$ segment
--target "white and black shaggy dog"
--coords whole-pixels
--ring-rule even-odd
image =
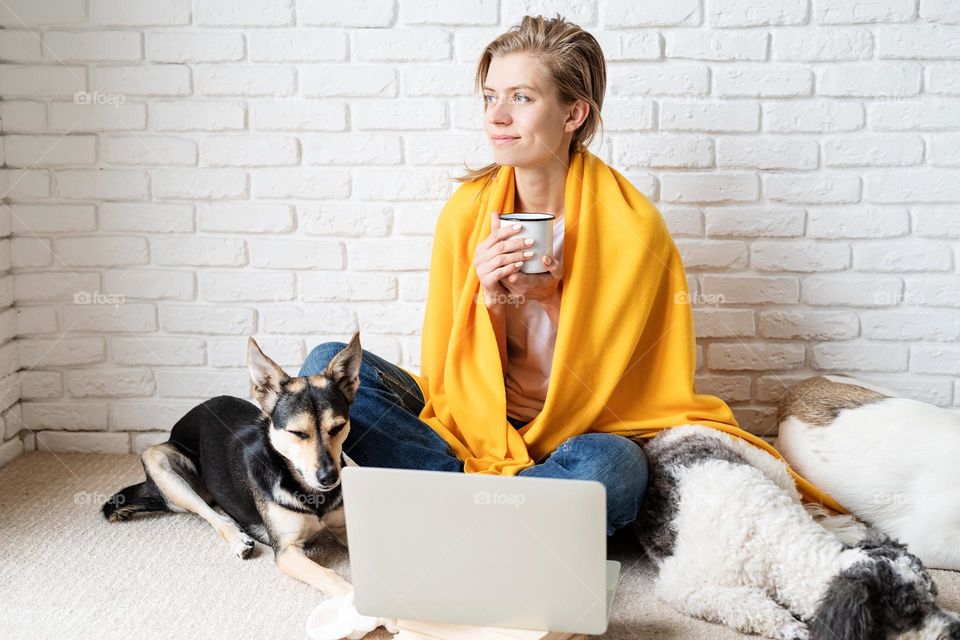
[[[789,388],[779,407],[778,449],[794,469],[836,499],[857,518],[906,544],[930,568],[960,570],[960,413],[901,396],[892,391],[845,375],[824,375],[810,378]]]
[[[686,614],[725,625],[739,631],[773,638],[827,640],[960,639],[960,618],[935,604],[936,587],[921,562],[901,545],[873,529],[856,546],[843,543],[808,513],[785,465],[761,449],[714,429],[693,424],[664,430],[645,445],[650,471],[648,491],[642,513],[633,526],[642,546],[660,568],[654,591],[659,598]]]

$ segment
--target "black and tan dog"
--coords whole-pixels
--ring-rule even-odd
[[[259,408],[247,400],[221,395],[195,406],[174,425],[168,441],[150,447],[140,456],[147,480],[117,492],[102,506],[103,517],[112,522],[125,520],[138,513],[161,512],[193,512],[213,526],[241,559],[249,557],[257,540],[272,547],[278,567],[288,575],[312,585],[330,596],[344,595],[353,588],[334,571],[314,563],[305,553],[327,529],[345,546],[346,533],[340,482],[341,467],[346,463],[341,450],[349,430],[349,409],[358,389],[362,351],[357,332],[348,345],[333,358],[321,375],[290,377],[272,360],[263,353],[252,337],[248,341],[247,362]],[[227,515],[221,514],[212,507],[219,506]]]

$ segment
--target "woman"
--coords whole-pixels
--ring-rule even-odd
[[[601,48],[590,34],[562,19],[527,18],[488,45],[482,54],[476,79],[484,97],[484,126],[496,161],[459,179],[463,183],[443,208],[435,235],[423,339],[421,377],[364,350],[359,391],[350,413],[352,427],[344,451],[361,466],[423,469],[601,481],[607,489],[607,535],[635,520],[646,488],[647,468],[643,450],[631,437],[652,435],[656,429],[694,421],[732,431],[737,427],[729,408],[720,399],[693,393],[694,341],[683,266],[660,214],[625,179],[585,149],[598,127],[605,88],[605,62]],[[499,212],[554,212],[555,260],[543,257],[546,274],[521,274],[520,265],[531,257],[515,228],[499,223]],[[327,342],[312,350],[299,375],[317,374],[345,343]]]

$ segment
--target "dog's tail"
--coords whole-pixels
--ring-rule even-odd
[[[851,515],[836,515],[817,504],[809,503],[803,505],[807,512],[812,516],[815,521],[829,531],[842,543],[850,545],[855,545],[863,539],[868,533],[868,527]]]
[[[126,487],[113,495],[104,503],[101,509],[104,518],[111,522],[117,522],[127,520],[135,514],[139,513],[160,512],[170,511],[166,502],[152,482],[147,481]]]

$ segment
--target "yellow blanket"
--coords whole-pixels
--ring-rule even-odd
[[[651,437],[664,428],[692,423],[712,427],[744,439],[781,459],[781,455],[764,440],[739,428],[732,411],[721,399],[694,391],[695,349],[692,315],[682,260],[661,214],[623,175],[586,150],[572,155],[565,183],[563,281],[560,313],[550,379],[543,409],[532,421],[517,430],[507,421],[504,378],[507,363],[501,361],[492,321],[483,299],[473,261],[475,246],[491,233],[491,212],[514,213],[515,181],[513,166],[503,166],[484,192],[478,180],[462,184],[443,207],[434,236],[422,346],[421,377],[411,373],[427,401],[419,417],[443,438],[464,463],[464,472],[512,475],[543,460],[568,438],[587,432],[613,433],[629,437]],[[842,513],[842,506],[795,473],[799,488],[805,497]]]

